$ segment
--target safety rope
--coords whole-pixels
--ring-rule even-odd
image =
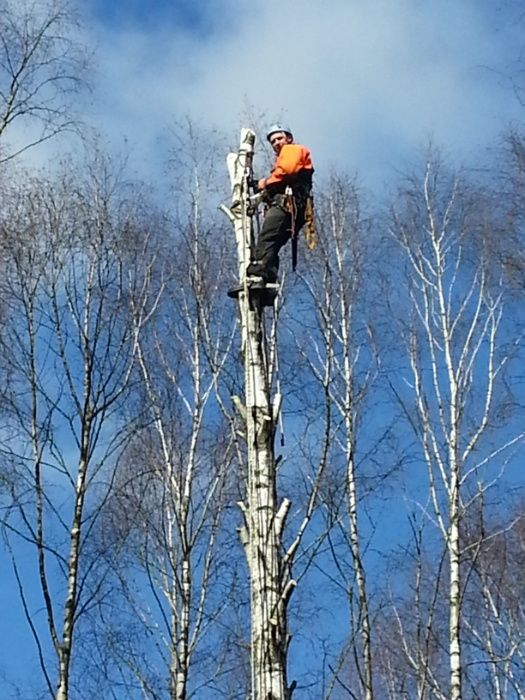
[[[309,250],[313,250],[317,245],[317,234],[315,224],[313,198],[311,194],[307,197],[305,209],[305,238]]]

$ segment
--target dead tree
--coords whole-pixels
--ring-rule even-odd
[[[282,540],[283,526],[291,504],[286,498],[278,505],[274,443],[275,428],[279,411],[280,397],[276,394],[272,401],[271,373],[269,357],[266,348],[263,324],[265,292],[248,291],[245,272],[250,256],[253,235],[249,196],[249,180],[255,140],[254,131],[242,129],[239,152],[228,154],[228,166],[232,187],[232,204],[230,208],[223,207],[235,230],[239,263],[239,278],[245,282],[239,297],[239,305],[245,384],[244,404],[237,396],[234,400],[243,420],[246,443],[247,477],[246,501],[239,504],[245,520],[239,534],[245,550],[250,577],[252,700],[285,700],[291,697],[294,684],[288,687],[286,666],[289,637],[287,626],[287,605],[295,584],[290,574],[288,551],[283,555]]]

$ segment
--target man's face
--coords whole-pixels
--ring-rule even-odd
[[[285,144],[292,142],[292,138],[283,131],[273,133],[270,137],[270,143],[275,153],[278,155]]]

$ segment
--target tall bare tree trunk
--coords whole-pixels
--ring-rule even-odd
[[[507,435],[488,450],[483,442],[499,423],[497,389],[502,371],[509,359],[507,349],[499,344],[499,329],[503,307],[503,291],[493,278],[490,263],[483,248],[473,257],[475,227],[483,209],[481,194],[470,190],[467,181],[455,174],[446,174],[438,158],[429,157],[421,184],[414,184],[401,201],[400,214],[394,213],[394,231],[407,256],[411,270],[409,293],[414,312],[407,336],[417,414],[416,430],[428,470],[429,500],[433,510],[432,520],[440,532],[448,566],[448,688],[433,668],[432,660],[426,652],[418,663],[418,673],[429,679],[434,675],[444,688],[439,693],[454,700],[461,700],[464,686],[472,683],[470,649],[461,642],[468,629],[464,601],[469,575],[465,569],[470,555],[464,541],[464,524],[475,504],[482,503],[483,494],[501,478],[505,463],[503,453],[523,438],[521,434]],[[437,605],[433,602],[429,609],[433,616]]]
[[[360,512],[363,506],[363,495],[360,491],[358,462],[356,455],[358,444],[358,428],[364,400],[377,374],[375,353],[366,347],[371,338],[371,330],[368,324],[366,340],[361,336],[363,323],[359,317],[360,296],[365,273],[365,225],[361,215],[359,197],[355,184],[346,178],[334,176],[330,180],[326,196],[316,197],[319,220],[319,251],[310,275],[305,279],[319,325],[314,327],[316,335],[321,330],[322,346],[314,335],[306,345],[317,349],[308,356],[311,370],[324,387],[330,407],[330,433],[331,460],[344,459],[344,474],[339,477],[346,496],[346,513],[344,517],[344,539],[351,555],[351,576],[344,582],[349,604],[349,643],[345,645],[325,696],[331,697],[334,685],[340,680],[341,673],[351,673],[351,680],[345,679],[346,684],[355,684],[355,694],[367,700],[374,700],[373,678],[372,634]],[[334,513],[335,504],[326,502],[328,512]],[[338,561],[339,574],[344,576]],[[334,551],[337,559],[340,553]]]
[[[450,536],[449,549],[450,571],[450,602],[449,619],[450,653],[451,700],[461,700],[462,694],[461,652],[460,629],[461,611],[460,546],[460,503],[459,480],[456,468],[452,477],[450,509],[449,517],[450,521]]]
[[[355,450],[356,441],[354,420],[355,386],[351,336],[352,302],[347,299],[348,295],[345,283],[345,272],[340,237],[334,236],[336,240],[334,245],[339,291],[340,325],[339,329],[343,351],[344,403],[338,406],[343,414],[345,428],[346,476],[349,536],[358,595],[362,645],[363,666],[362,681],[365,700],[373,700],[372,648],[368,597],[365,570],[362,553],[361,536],[358,514],[358,495]]]
[[[251,595],[251,644],[252,700],[284,700],[290,697],[292,691],[288,688],[286,667],[288,638],[286,612],[287,602],[295,583],[284,580],[281,547],[282,528],[291,503],[285,500],[279,509],[277,505],[276,470],[273,442],[278,409],[272,407],[270,374],[265,349],[262,321],[263,308],[255,295],[250,296],[246,288],[240,294],[239,301],[243,356],[245,372],[245,405],[240,408],[245,424],[248,469],[247,502],[241,504],[245,523],[241,533],[250,575]],[[232,185],[233,201],[229,211],[223,206],[235,229],[239,261],[240,280],[244,280],[246,266],[249,261],[252,232],[251,220],[247,214],[248,194],[248,176],[251,166],[255,134],[247,129],[242,129],[239,154],[229,154],[228,163]]]
[[[40,180],[12,191],[12,199],[4,201],[3,250],[10,271],[3,279],[5,297],[16,310],[3,324],[0,342],[4,358],[9,362],[18,387],[25,387],[10,396],[15,455],[31,452],[32,460],[20,460],[20,482],[31,486],[33,498],[21,498],[14,488],[9,532],[35,544],[38,569],[38,590],[48,626],[35,625],[28,597],[33,595],[34,583],[28,585],[21,573],[14,548],[12,562],[24,611],[37,647],[40,666],[49,696],[59,700],[67,700],[72,693],[78,623],[87,610],[93,609],[104,597],[106,569],[98,550],[88,565],[87,543],[112,487],[111,475],[125,439],[127,420],[117,424],[116,417],[128,395],[136,347],[128,311],[122,271],[133,273],[122,242],[123,232],[128,232],[130,246],[135,215],[127,208],[125,222],[104,186],[110,180],[108,167],[105,181],[95,167],[89,181],[75,180],[70,173],[50,181]],[[21,220],[7,213],[14,206]]]

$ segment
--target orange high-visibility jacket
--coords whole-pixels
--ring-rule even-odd
[[[277,157],[270,176],[263,180],[265,186],[274,185],[280,183],[285,183],[292,176],[304,171],[313,172],[313,167],[310,150],[302,145],[293,143],[291,144],[285,144]]]

